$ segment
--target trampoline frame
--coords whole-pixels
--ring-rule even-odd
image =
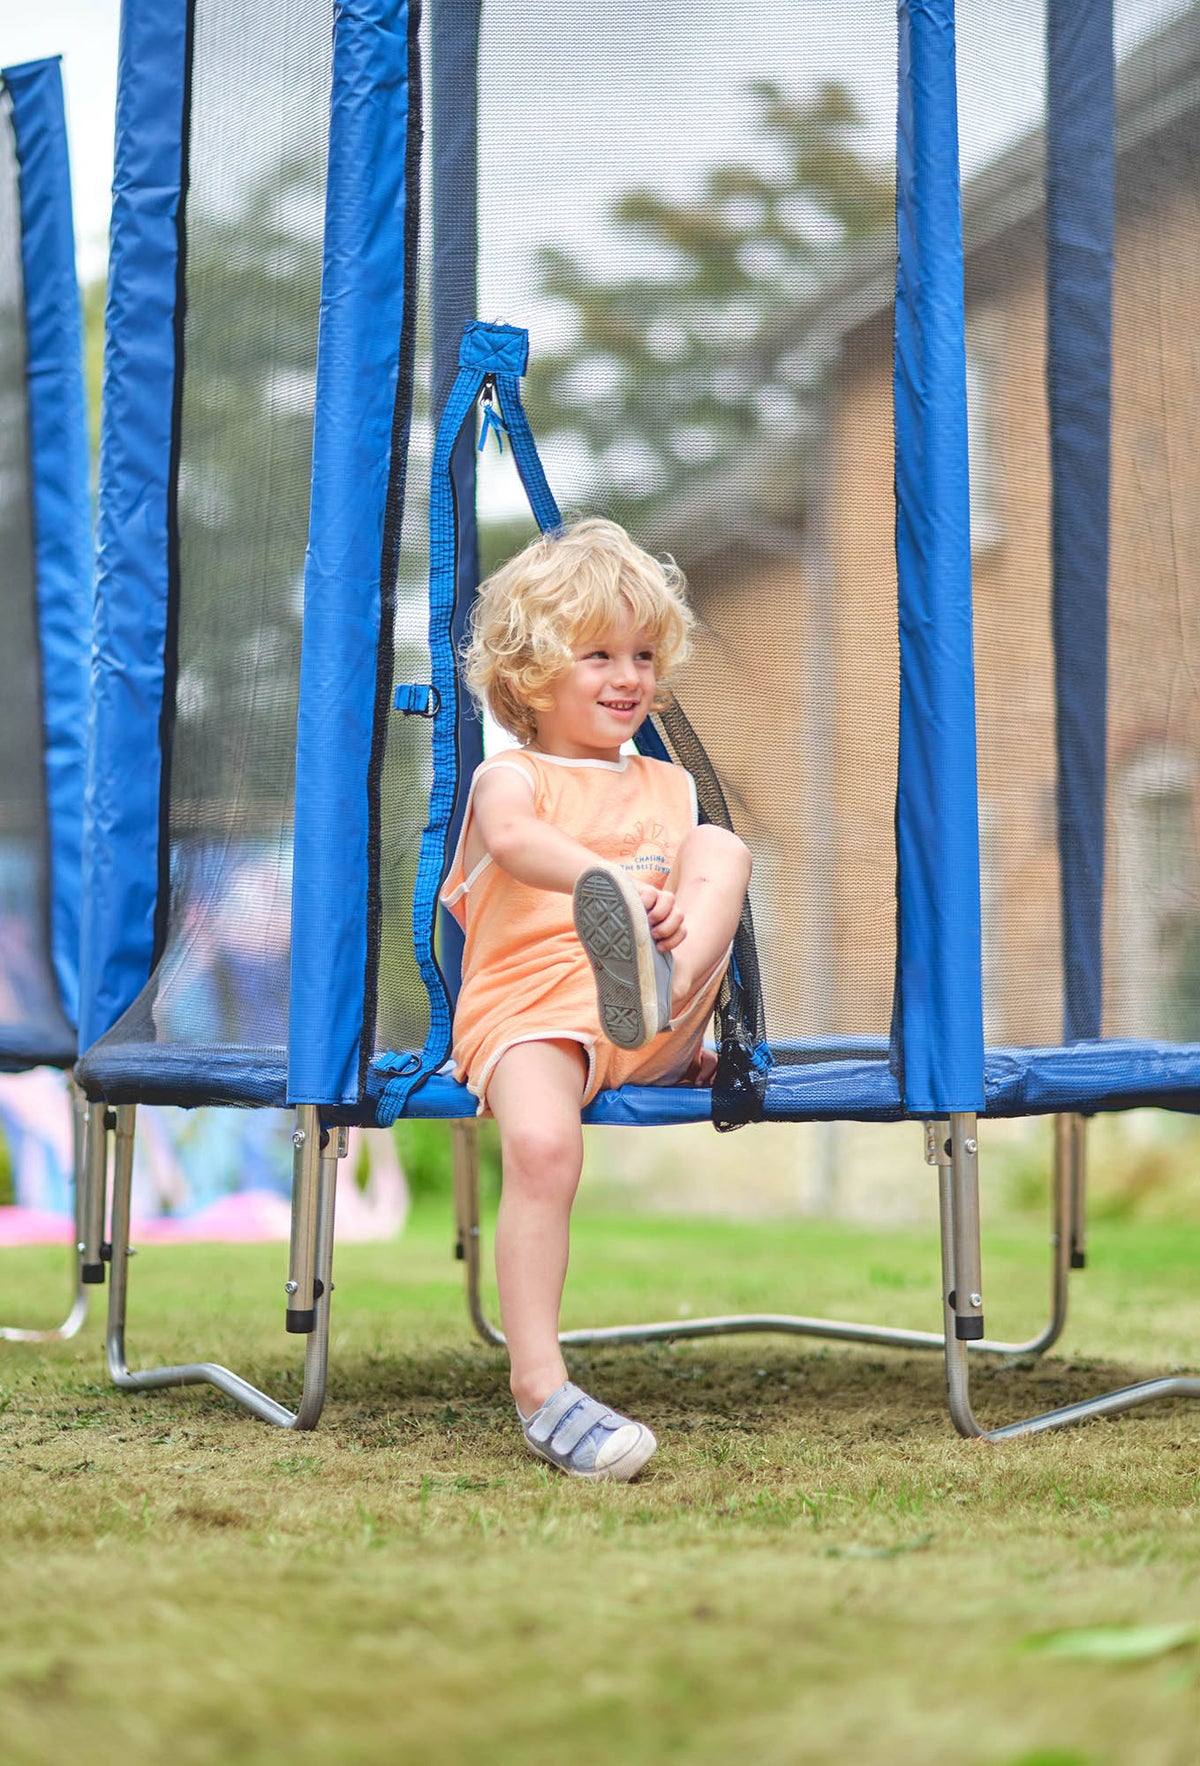
[[[320,1418],[326,1392],[337,1166],[346,1151],[347,1129],[321,1127],[316,1106],[300,1106],[296,1113],[286,1321],[286,1331],[306,1337],[302,1393],[295,1411],[223,1365],[210,1361],[135,1369],[129,1365],[125,1342],[130,1261],[137,1251],[130,1243],[130,1210],[136,1106],[91,1103],[87,1113],[83,1222],[80,1243],[84,1282],[103,1283],[105,1264],[111,1265],[106,1334],[107,1369],[114,1384],[124,1390],[138,1391],[209,1383],[260,1419],[285,1429],[312,1430]],[[104,1238],[111,1170],[111,1235]]]
[[[1062,1117],[1056,1135],[1050,1322],[1028,1343],[995,1343],[984,1337],[975,1113],[988,1097],[980,969],[981,931],[962,251],[952,0],[901,0],[898,236],[894,366],[900,686],[896,823],[899,936],[893,1019],[897,1059],[889,1051],[887,1111],[927,1120],[927,1155],[938,1170],[944,1317],[942,1334],[768,1314],[564,1333],[567,1344],[681,1338],[770,1329],[902,1348],[943,1350],[951,1415],[960,1433],[999,1441],[1170,1396],[1200,1396],[1200,1379],[1153,1380],[987,1432],[970,1411],[967,1346],[1011,1357],[1044,1353],[1064,1327],[1068,1270],[1082,1254],[1083,1136],[1080,1118]],[[333,1228],[333,1181],[341,1133],[321,1129],[320,1112],[357,1118],[380,1103],[368,1089],[377,970],[371,758],[382,725],[378,638],[389,616],[381,552],[391,556],[395,485],[383,465],[404,401],[394,343],[412,314],[397,263],[398,233],[372,222],[405,198],[400,151],[416,138],[372,131],[394,107],[346,111],[340,96],[377,89],[351,58],[339,82],[337,52],[380,51],[379,90],[409,78],[389,0],[359,0],[339,9],[327,208],[337,227],[361,219],[365,233],[327,234],[318,364],[319,373],[307,572],[298,733],[286,1097],[298,1107],[287,1328],[307,1335],[303,1399],[295,1412],[212,1362],[133,1371],[125,1349],[134,1104],[93,1103],[89,1112],[81,1236],[84,1282],[99,1282],[111,1261],[107,1359],[114,1382],[129,1389],[208,1382],[276,1426],[312,1428],[324,1401]],[[101,498],[101,591],[114,591],[97,650],[120,660],[98,679],[93,722],[98,754],[155,752],[170,673],[157,621],[169,604],[173,425],[171,387],[154,351],[174,363],[181,232],[162,192],[186,196],[179,144],[162,136],[158,119],[189,92],[186,1],[128,0],[122,67],[139,64],[139,80],[123,83],[123,160],[114,212],[114,288],[159,291],[109,336],[106,427],[107,496]],[[138,951],[126,937],[134,898],[160,854],[159,782],[138,766],[133,793],[121,769],[96,768],[100,786],[123,798],[119,814],[91,803],[117,886],[85,895],[94,962],[83,1016],[85,1048],[110,1031],[154,966],[153,926],[143,913]],[[1095,990],[1094,926],[1071,893],[1087,866],[1063,861],[1066,993],[1080,1003],[1062,1035],[1086,1068]],[[452,1123],[457,1217],[474,1324],[487,1342],[503,1342],[480,1306],[477,1149],[471,1124]],[[1104,804],[1077,783],[1104,735],[1097,715],[1082,749],[1060,754],[1060,820],[1098,835]],[[475,310],[466,259],[435,220],[436,257],[455,266],[453,298],[435,300],[442,376],[459,322]],[[1039,1074],[1040,1098],[1019,1097],[1022,1112],[1089,1107],[1090,1095]],[[129,655],[141,642],[146,689],[130,722]],[[1088,658],[1069,649],[1055,704],[1069,701]],[[435,738],[459,739],[448,694],[433,713]],[[1093,163],[1071,149],[1057,210],[1075,219],[1069,169]],[[1074,361],[1095,358],[1068,336],[1059,381],[1075,387]],[[1108,99],[1100,90],[1082,121],[1111,135]],[[138,532],[122,526],[119,490],[137,487]],[[364,203],[357,179],[363,165],[389,172]],[[441,221],[456,207],[456,180],[445,174]],[[112,1240],[103,1239],[111,1135]],[[471,446],[453,483],[463,512]],[[1103,237],[1096,232],[1097,302],[1105,279]],[[360,509],[344,497],[346,483],[368,487]],[[465,80],[475,53],[463,41],[457,66]],[[362,388],[372,388],[371,423],[361,422]],[[1056,19],[1070,21],[1069,0],[1051,0]],[[468,595],[467,571],[454,570],[454,591]],[[1101,575],[1089,566],[1084,587],[1094,593]],[[135,156],[157,141],[154,165]],[[159,326],[148,349],[145,318]],[[1072,549],[1056,527],[1056,550]]]
[[[899,1349],[944,1351],[944,1333],[776,1313],[730,1315],[620,1326],[576,1328],[559,1334],[563,1346],[606,1345],[760,1333],[798,1335]],[[974,1347],[1009,1358],[1040,1356],[1055,1344],[1066,1324],[1068,1270],[1084,1266],[1085,1130],[1081,1116],[1060,1116],[1055,1119],[1055,1143],[1051,1195],[1050,1315],[1044,1328],[1025,1342],[979,1340]],[[473,1327],[485,1343],[505,1347],[505,1336],[487,1317],[481,1294],[482,1237],[478,1177],[478,1139],[474,1121],[454,1122],[453,1163],[456,1228],[455,1256],[464,1263],[468,1311]],[[940,1167],[947,1155],[938,1142],[939,1125],[925,1123],[925,1163]]]
[[[795,1335],[908,1350],[934,1350],[944,1353],[949,1412],[960,1435],[1000,1442],[1124,1411],[1165,1397],[1200,1397],[1200,1378],[1169,1376],[1142,1382],[989,1431],[976,1421],[969,1402],[968,1349],[1011,1360],[1042,1356],[1057,1340],[1066,1324],[1068,1272],[1085,1267],[1086,1125],[1082,1115],[1061,1113],[1055,1117],[1051,1210],[1051,1268],[1050,1317],[1042,1330],[1026,1342],[1004,1342],[983,1336],[983,1320],[977,1126],[975,1114],[964,1113],[925,1122],[925,1158],[938,1172],[944,1332],[938,1333],[785,1314],[747,1314],[607,1327],[584,1327],[559,1333],[563,1347],[670,1341],[756,1333]],[[505,1347],[505,1336],[489,1319],[482,1303],[478,1138],[476,1120],[452,1122],[456,1257],[463,1262],[468,1313],[477,1335],[490,1346]]]

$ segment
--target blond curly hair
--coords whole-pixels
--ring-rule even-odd
[[[573,666],[579,646],[626,619],[652,637],[657,681],[663,687],[686,659],[694,617],[687,604],[684,575],[670,558],[661,562],[638,546],[618,523],[590,516],[538,537],[480,585],[463,662],[466,683],[500,725],[525,744],[536,738],[537,712],[551,708],[553,684]]]

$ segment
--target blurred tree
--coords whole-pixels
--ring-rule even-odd
[[[780,318],[812,295],[831,267],[894,224],[894,179],[889,166],[869,161],[854,142],[865,121],[849,89],[827,82],[801,100],[765,79],[750,86],[758,132],[769,149],[761,164],[731,163],[710,168],[694,200],[675,201],[649,188],[632,189],[613,202],[609,220],[633,243],[644,270],[601,281],[575,255],[551,246],[539,252],[542,292],[572,309],[574,330],[560,351],[534,362],[528,400],[535,432],[586,458],[587,495],[593,504],[634,523],[650,506],[668,498],[699,470],[714,470],[757,436],[794,440],[801,433],[826,364],[806,357],[794,329],[780,328]]]

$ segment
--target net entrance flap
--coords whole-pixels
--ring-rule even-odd
[[[638,4],[614,21],[589,9],[490,0],[483,10],[479,71],[479,316],[529,328],[532,363],[522,391],[550,484],[564,513],[600,513],[623,521],[643,545],[675,555],[688,577],[700,625],[695,658],[677,684],[679,700],[717,770],[736,828],[754,850],[753,901],[769,1039],[785,1062],[886,1060],[894,978],[897,655],[891,409],[896,29],[893,7],[870,5],[851,31],[829,30],[829,9],[755,0],[731,34],[727,9]],[[480,571],[514,552],[533,531],[520,487],[490,444],[480,463]],[[428,1021],[407,969],[381,973],[380,1049],[419,1047]],[[421,512],[414,497],[407,508],[404,571],[418,561]],[[867,289],[869,316],[855,328],[841,322]],[[414,680],[411,655],[397,663],[397,683]],[[407,944],[390,907],[395,950]]]

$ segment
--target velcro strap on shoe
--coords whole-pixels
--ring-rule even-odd
[[[582,1401],[563,1421],[555,1432],[551,1444],[555,1452],[568,1457],[584,1438],[596,1427],[614,1420],[610,1411],[596,1400],[582,1395]]]
[[[539,1409],[523,1424],[526,1437],[539,1445],[546,1445],[563,1419],[582,1401],[592,1402],[578,1386],[568,1382],[551,1394]]]

